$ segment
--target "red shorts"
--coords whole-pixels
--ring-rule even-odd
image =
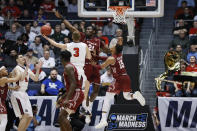
[[[100,74],[99,69],[95,67],[90,64],[85,64],[85,67],[84,71],[85,69],[85,74],[87,78],[87,80],[91,83],[100,84]]]
[[[108,92],[119,94],[121,91],[126,92],[131,92],[132,91],[131,88],[131,81],[129,76],[127,75],[123,75],[119,76],[116,80],[115,78],[111,86],[110,85],[107,91]]]
[[[72,98],[70,99],[68,104],[67,107],[68,109],[76,111],[77,109],[82,103],[84,99],[84,94],[82,90],[80,89],[76,89],[74,93]]]

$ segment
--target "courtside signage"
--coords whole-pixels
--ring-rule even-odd
[[[115,113],[111,114],[110,115],[110,119],[108,125],[107,130],[121,130],[119,129],[124,130],[142,130],[146,129],[147,125],[147,123],[148,113],[132,114],[131,114]]]
[[[197,129],[197,98],[193,98],[187,97],[184,98],[180,97],[159,97],[158,101],[159,105],[159,111],[161,127],[162,131],[167,131],[165,130],[172,131],[196,131]]]

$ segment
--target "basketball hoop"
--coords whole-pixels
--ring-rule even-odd
[[[110,11],[113,13],[114,20],[113,21],[113,22],[118,23],[125,24],[126,22],[126,18],[125,20],[126,14],[126,13],[130,7],[128,6],[109,6]]]

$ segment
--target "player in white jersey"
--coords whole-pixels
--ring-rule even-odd
[[[87,45],[86,43],[80,42],[81,35],[80,32],[76,31],[72,33],[72,36],[73,42],[65,44],[57,43],[53,40],[49,38],[48,37],[43,35],[44,38],[49,41],[50,44],[54,46],[63,50],[68,50],[72,54],[71,58],[71,62],[77,69],[79,75],[78,77],[80,81],[81,77],[83,78],[83,88],[85,85],[85,98],[87,97],[89,89],[89,85],[90,85],[84,72],[85,59],[87,59],[91,60],[91,54]]]
[[[18,127],[18,131],[26,131],[26,130],[30,123],[33,117],[32,109],[28,94],[26,92],[28,85],[29,78],[30,78],[34,81],[38,81],[39,73],[40,69],[42,65],[41,63],[36,66],[36,74],[33,73],[29,68],[24,66],[25,64],[28,65],[26,62],[25,57],[22,55],[18,55],[16,59],[17,63],[17,65],[13,70],[13,75],[21,78],[15,84],[21,87],[17,90],[12,92],[11,98],[11,102],[16,116],[20,118],[20,122]]]

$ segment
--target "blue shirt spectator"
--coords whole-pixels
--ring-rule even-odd
[[[186,1],[187,2],[187,6],[195,7],[195,3],[194,0],[179,0],[178,3],[178,5],[176,6],[181,7],[182,1]]]
[[[50,78],[45,79],[42,84],[41,87],[41,92],[42,94],[51,95],[58,95],[59,91],[59,89],[63,88],[64,86],[62,82],[58,80],[57,79],[57,75],[58,73],[56,69],[54,68],[53,68],[50,73]]]
[[[195,56],[195,58],[197,58],[197,54],[196,45],[191,45],[190,47],[190,51],[187,55],[187,62],[191,63],[190,62],[190,58],[191,56]]]

